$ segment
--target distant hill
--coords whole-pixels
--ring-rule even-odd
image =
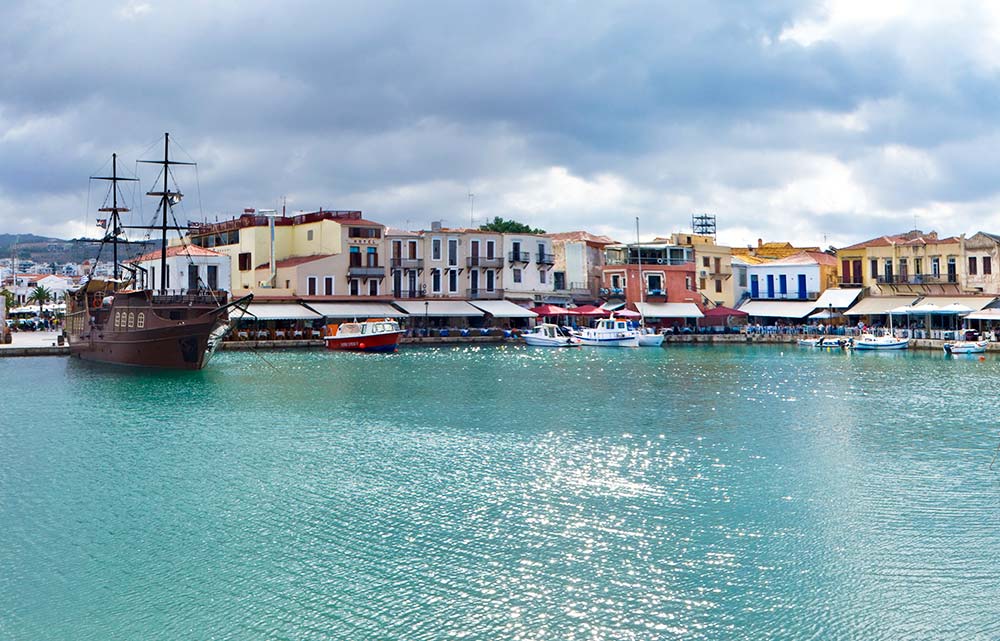
[[[81,263],[86,260],[94,260],[99,246],[95,243],[38,236],[33,234],[0,234],[0,258],[10,258],[16,241],[18,259],[29,259],[39,263]],[[119,249],[123,256],[132,256],[149,251],[156,246],[155,241],[149,241],[142,245],[128,245]],[[110,255],[109,251],[101,257],[105,258]]]

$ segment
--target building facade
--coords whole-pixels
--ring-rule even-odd
[[[204,290],[228,291],[231,286],[230,261],[228,256],[216,251],[192,245],[172,245],[167,248],[166,267],[166,290],[175,292]],[[157,250],[143,255],[136,259],[135,264],[138,268],[136,280],[140,288],[160,289],[160,282],[158,273],[161,268],[161,251]]]
[[[701,309],[703,299],[697,289],[694,249],[690,247],[660,242],[627,245],[621,244],[606,246],[605,251],[605,265],[603,269],[601,296],[606,302],[624,302],[633,308],[637,302],[663,303],[670,302],[696,303]]]
[[[555,295],[564,297],[563,303],[591,303],[599,299],[602,286],[604,261],[604,248],[618,243],[605,236],[599,236],[583,231],[545,234],[552,240],[555,263],[553,267],[553,284]]]
[[[736,300],[733,276],[732,255],[732,248],[716,244],[714,236],[689,233],[676,233],[671,236],[672,243],[693,248],[696,273],[696,286],[703,299],[717,306],[733,307]]]
[[[936,232],[923,233],[918,229],[906,233],[878,237],[837,250],[839,278],[842,285],[867,287],[875,295],[891,295],[908,293],[925,294],[956,294],[961,292],[965,276],[963,261],[964,237],[952,237],[940,238]]]
[[[964,253],[964,278],[962,282],[963,290],[972,293],[1000,294],[1000,240],[1000,236],[980,231],[970,237],[966,238],[963,247]]]
[[[747,266],[749,297],[755,300],[817,300],[822,292],[837,284],[837,264],[834,256],[821,252],[801,252],[785,258]]]

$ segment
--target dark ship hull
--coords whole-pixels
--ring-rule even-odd
[[[154,295],[150,290],[119,292],[96,291],[95,286],[100,287],[100,281],[91,281],[86,289],[73,296],[67,311],[66,334],[71,356],[85,360],[144,367],[193,370],[204,368],[229,328],[228,311],[224,292],[221,301],[215,296],[203,294],[189,294],[173,296]]]

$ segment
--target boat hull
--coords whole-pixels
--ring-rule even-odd
[[[943,345],[943,349],[946,354],[964,354],[981,353],[985,352],[989,342],[983,341],[979,341],[977,342],[966,342],[946,343]]]
[[[581,336],[577,336],[583,346],[608,347],[640,347],[636,336],[597,338],[592,338]]]
[[[900,350],[907,349],[909,345],[909,339],[902,340],[878,342],[866,342],[858,341],[854,343],[853,348],[855,350],[863,351],[884,350]]]
[[[558,337],[554,338],[546,336],[538,336],[530,334],[523,334],[522,337],[527,345],[538,347],[577,347],[580,343],[576,340],[570,337]]]
[[[343,336],[344,337],[332,336],[323,337],[327,348],[331,350],[346,351],[375,352],[393,352],[397,350],[399,338],[402,332],[388,332],[386,333]]]
[[[70,355],[82,360],[141,367],[187,370],[197,370],[206,367],[219,342],[210,339],[215,335],[224,333],[229,324],[213,320],[206,322],[195,322],[175,326],[123,332],[106,331],[94,329],[87,334],[69,340]]]
[[[640,334],[637,338],[638,346],[643,347],[661,347],[665,337],[661,334]]]

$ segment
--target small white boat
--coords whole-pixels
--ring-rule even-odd
[[[579,340],[555,324],[543,323],[536,326],[533,331],[522,334],[521,336],[528,345],[532,346],[555,347],[572,347],[579,346],[580,342]]]
[[[814,347],[818,346],[818,345],[821,340],[820,338],[813,338],[811,339],[798,339],[797,344],[801,347]]]
[[[637,336],[638,345],[641,347],[661,347],[665,336],[657,333],[651,328],[642,328],[639,332]]]
[[[892,350],[907,349],[909,345],[909,338],[904,338],[900,339],[895,337],[890,334],[879,335],[871,334],[864,334],[853,341],[851,347],[855,350]]]
[[[948,342],[943,344],[943,349],[946,354],[960,354],[981,353],[985,352],[988,345],[988,341],[957,341],[953,342]]]
[[[582,345],[610,347],[639,347],[638,339],[639,331],[629,328],[626,321],[614,318],[599,320],[595,328],[586,328],[577,331],[576,336],[580,341]]]

